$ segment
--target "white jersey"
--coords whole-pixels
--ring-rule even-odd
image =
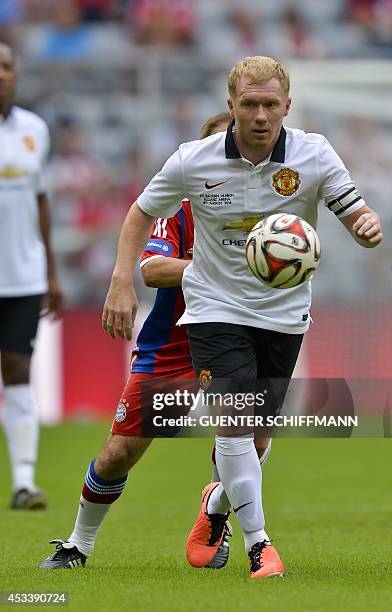
[[[152,180],[138,199],[139,206],[146,213],[156,217],[171,216],[176,213],[182,198],[186,196],[191,200],[195,227],[195,243],[192,263],[184,271],[183,282],[186,310],[178,323],[222,322],[247,325],[287,333],[302,333],[308,329],[310,317],[311,287],[309,282],[286,290],[269,288],[256,279],[249,270],[245,256],[245,246],[247,235],[253,225],[264,216],[280,212],[297,214],[316,228],[318,203],[323,202],[340,218],[352,213],[364,205],[342,161],[325,138],[318,134],[309,134],[297,129],[282,128],[278,141],[270,157],[255,166],[240,155],[234,140],[231,123],[226,133],[219,133],[204,139],[183,144]]]
[[[39,213],[36,195],[46,191],[44,168],[49,148],[49,136],[48,129],[44,121],[32,112],[13,106],[9,115],[4,119],[0,114],[0,297],[12,297],[42,294],[47,291],[47,279],[45,247],[42,238],[39,225]]]

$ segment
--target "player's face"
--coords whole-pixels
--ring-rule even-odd
[[[283,91],[281,82],[274,78],[262,84],[250,83],[248,77],[244,76],[238,82],[235,95],[229,98],[228,103],[230,113],[235,119],[235,138],[238,146],[243,148],[245,153],[248,151],[268,156],[272,150],[279,136],[283,120],[290,108],[291,100]]]
[[[12,99],[16,78],[16,74],[11,50],[8,47],[0,45],[0,105],[3,106],[9,103]]]

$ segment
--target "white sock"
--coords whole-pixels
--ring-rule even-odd
[[[248,553],[254,544],[261,541],[265,540],[270,543],[269,537],[264,529],[253,532],[244,532],[244,542],[245,552]]]
[[[259,460],[261,466],[263,466],[267,459],[271,451],[272,443],[272,437],[269,441],[268,445]]]
[[[216,436],[216,462],[218,471],[221,477],[222,484],[233,509],[236,514],[244,535],[246,551],[249,551],[253,544],[268,538],[264,528],[264,517],[261,492],[262,476],[261,468],[256,449],[254,445],[253,437],[241,437],[237,438]],[[209,503],[208,511],[211,512]]]
[[[226,514],[230,511],[231,505],[225,492],[222,483],[219,486],[215,488],[211,494],[207,504],[207,512],[210,514]],[[212,462],[212,467],[211,482],[220,482],[220,476],[217,468],[216,463]]]
[[[209,498],[207,505],[207,514],[226,514],[230,511],[231,505],[223,486],[221,482],[212,492]]]
[[[73,532],[67,540],[78,547],[80,552],[87,556],[91,555],[94,547],[96,537],[99,529],[107,513],[112,505],[120,496],[126,485],[127,479],[126,475],[120,478],[112,480],[105,480],[98,476],[95,471],[95,459],[89,465],[86,475],[79,504],[79,508]]]
[[[215,463],[212,463],[211,474],[211,482],[220,482],[220,477]]]
[[[207,511],[211,514],[226,514],[230,510],[231,506],[222,484],[214,489],[208,501]],[[270,439],[269,443],[259,460],[261,466],[263,466],[267,459],[271,451],[272,439]],[[212,473],[211,482],[218,482],[221,480],[216,466],[213,462],[212,467]]]
[[[79,508],[73,532],[67,540],[78,547],[79,551],[86,556],[90,556],[92,554],[97,534],[100,527],[112,504],[104,504],[89,502],[82,495],[79,504]]]
[[[38,413],[30,384],[18,384],[4,386],[4,427],[7,439],[12,472],[13,489],[18,490],[23,488],[36,489],[34,479],[38,445],[39,430]]]

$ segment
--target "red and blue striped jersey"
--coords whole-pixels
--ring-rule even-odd
[[[191,368],[191,361],[188,341],[185,326],[177,327],[176,323],[185,310],[185,303],[181,287],[158,288],[153,307],[146,319],[136,341],[136,346],[132,352],[132,372],[137,372],[162,374]],[[156,257],[169,257],[185,259],[192,259],[194,235],[194,227],[190,201],[184,198],[181,208],[174,217],[166,219],[158,218],[155,222],[152,234],[141,256],[141,267]]]

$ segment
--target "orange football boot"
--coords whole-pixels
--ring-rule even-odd
[[[250,577],[253,579],[262,579],[276,576],[283,577],[284,575],[285,568],[276,550],[269,541],[264,540],[264,541],[254,544],[248,554],[250,561]]]
[[[217,482],[213,482],[208,484],[202,491],[202,499],[201,508],[194,525],[188,537],[186,544],[186,556],[189,563],[194,567],[205,567],[214,557],[223,539],[225,531],[225,525],[229,514],[207,514],[207,504],[212,491],[221,483]]]

